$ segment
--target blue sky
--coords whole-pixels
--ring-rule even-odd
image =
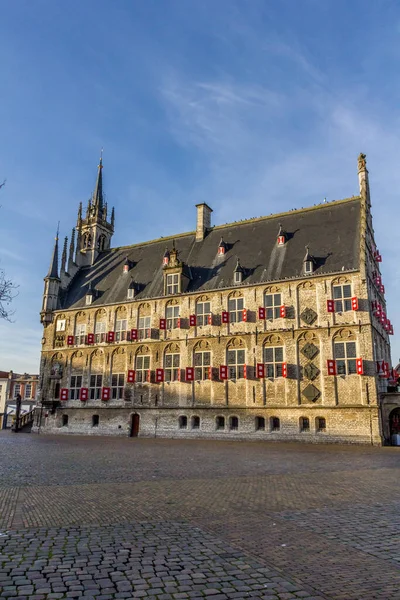
[[[162,0],[71,0],[67,3],[59,0],[0,0],[0,179],[8,179],[0,194],[0,264],[19,286],[13,323],[0,322],[0,369],[38,372],[42,332],[39,317],[43,286],[58,220],[61,240],[75,224],[78,202],[86,202],[94,186],[100,147],[104,147],[104,182],[108,203],[116,206],[116,230],[113,245],[127,244],[195,228],[195,204],[204,200],[214,208],[213,222],[217,224],[308,205],[358,194],[357,157],[360,151],[367,153],[376,237],[383,259],[382,268],[390,317],[396,328],[391,348],[394,362],[400,355],[400,317],[395,310],[400,289],[398,239],[400,172],[400,77],[400,8],[397,0],[278,0]]]

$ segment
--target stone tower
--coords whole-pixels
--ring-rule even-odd
[[[79,266],[93,265],[99,253],[110,248],[111,239],[114,231],[114,208],[112,209],[110,222],[107,219],[107,204],[104,200],[103,193],[103,179],[102,174],[103,166],[101,157],[98,167],[98,171],[96,183],[93,194],[88,203],[86,211],[85,218],[82,218],[82,204],[79,208],[77,223],[77,244],[75,262]]]
[[[45,283],[41,314],[40,312],[41,322],[46,326],[52,322],[53,311],[57,310],[58,304],[61,281],[58,272],[58,230],[57,232],[52,257],[48,273],[44,279]]]

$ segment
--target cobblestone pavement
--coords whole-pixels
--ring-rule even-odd
[[[250,442],[218,442],[41,436],[0,432],[0,597],[36,600],[79,598],[102,600],[145,598],[178,600],[188,598],[290,600],[298,598],[309,600],[400,600],[400,449],[340,446],[322,446]]]

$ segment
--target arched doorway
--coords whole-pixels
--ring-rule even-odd
[[[137,437],[139,432],[140,424],[140,415],[136,413],[131,415],[130,430],[130,437]]]
[[[395,409],[391,412],[389,416],[390,434],[390,438],[392,445],[400,445],[400,412],[400,407]],[[398,443],[396,443],[396,437],[394,436],[399,436],[397,437]]]

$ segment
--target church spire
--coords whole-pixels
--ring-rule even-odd
[[[55,279],[59,279],[58,272],[58,243],[59,227],[58,225],[55,241],[52,258],[47,276],[45,277]]]
[[[95,189],[93,194],[92,201],[93,208],[98,211],[102,211],[104,202],[103,201],[103,192],[102,171],[103,167],[102,160],[102,149],[101,152],[100,161],[98,167],[98,172]]]

